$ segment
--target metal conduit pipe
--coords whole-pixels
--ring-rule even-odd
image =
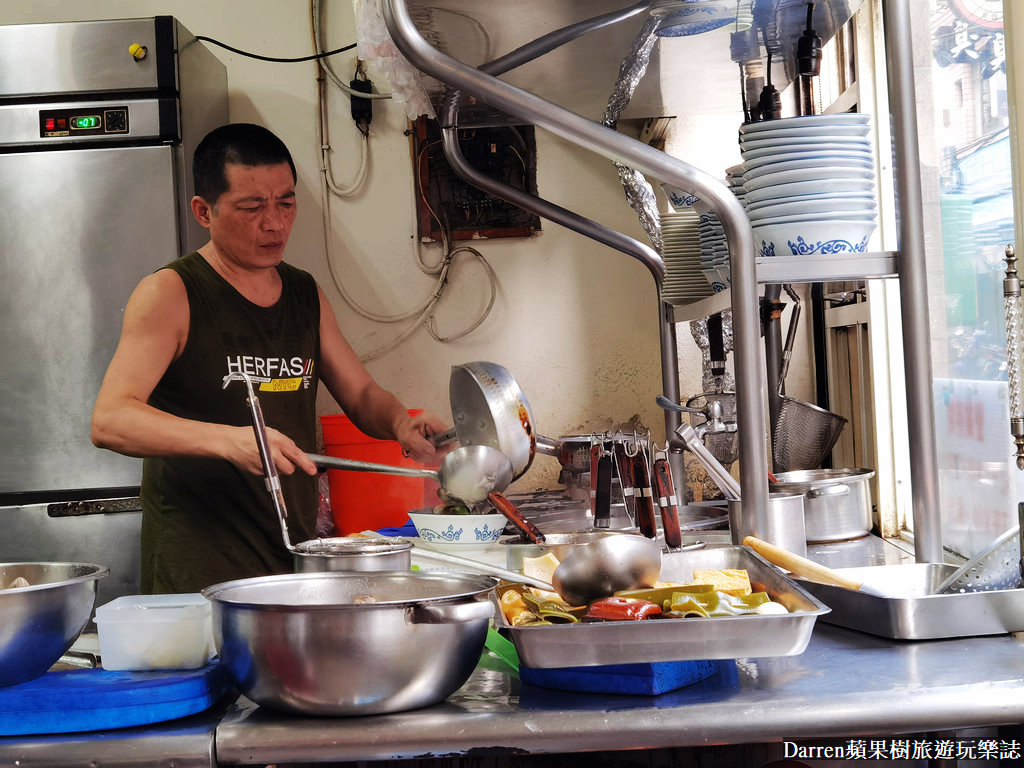
[[[908,3],[903,0],[885,0],[882,5],[893,143],[897,160],[895,174],[899,206],[899,282],[903,331],[908,423],[908,435],[913,504],[915,556],[917,562],[943,562],[939,491],[933,405],[933,390],[927,291],[927,270],[924,233],[912,37]]]
[[[740,202],[726,187],[709,174],[653,148],[477,70],[438,51],[428,44],[413,24],[405,0],[384,0],[382,9],[389,32],[398,49],[416,67],[451,87],[458,88],[513,116],[526,120],[578,145],[700,196],[717,212],[727,238],[732,268],[731,296],[733,305],[735,366],[737,385],[737,418],[741,425],[739,451],[744,514],[752,520],[755,535],[767,535],[768,478],[765,445],[765,374],[759,350],[759,310],[753,239],[749,221]]]
[[[641,262],[651,273],[660,290],[665,272],[664,261],[654,249],[634,239],[555,204],[488,176],[469,164],[459,146],[456,127],[447,126],[442,129],[443,145],[446,157],[453,170],[467,182],[493,195],[630,256]]]
[[[572,24],[544,35],[496,59],[479,67],[480,71],[496,76],[515,68],[590,32],[647,12],[651,4],[650,0],[644,0],[633,5]]]

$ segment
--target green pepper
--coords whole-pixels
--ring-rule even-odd
[[[712,610],[717,604],[715,593],[711,591],[697,594],[690,594],[678,592],[673,595],[668,606],[670,612],[674,614],[680,614],[687,617],[698,616],[706,618],[712,615]]]
[[[765,592],[742,596],[735,596],[713,590],[702,593],[692,593],[678,592],[674,594],[668,607],[670,613],[691,616],[699,616],[712,617],[738,615],[755,613],[758,606],[771,600]]]
[[[616,591],[613,595],[619,597],[647,600],[661,605],[670,600],[674,594],[682,592],[692,592],[699,593],[713,590],[713,585],[692,584],[688,585]]]

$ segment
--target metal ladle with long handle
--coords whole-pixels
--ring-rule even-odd
[[[402,467],[313,454],[306,454],[319,468],[326,469],[372,472],[393,475],[428,478],[437,481],[447,497],[472,505],[487,500],[533,543],[543,543],[545,537],[502,493],[512,480],[512,464],[502,452],[488,446],[476,445],[457,448],[446,455],[437,470]]]
[[[306,453],[307,457],[322,469],[338,469],[434,479],[449,497],[471,505],[488,500],[526,536],[534,543],[543,543],[543,534],[518,511],[501,493],[512,480],[511,462],[500,451],[486,446],[469,446],[453,450],[444,458],[438,470],[423,469],[372,463]],[[252,377],[244,373],[232,373],[224,377],[223,387],[236,380],[244,381],[248,391],[247,403],[250,408],[252,422],[267,486],[281,525],[282,535],[286,548],[294,552],[286,525],[287,511],[279,476],[271,455],[261,408],[252,383]]]

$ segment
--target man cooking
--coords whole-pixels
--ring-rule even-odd
[[[443,456],[425,437],[448,428],[430,412],[411,418],[402,402],[375,382],[341,333],[329,301],[312,276],[282,261],[296,213],[295,168],[285,144],[267,129],[253,124],[228,124],[210,132],[197,147],[193,160],[195,195],[190,202],[194,216],[210,233],[209,243],[141,280],[127,302],[119,344],[105,375],[93,411],[91,434],[94,445],[145,459],[142,480],[141,592],[146,593],[193,592],[222,581],[293,570],[265,482],[242,383],[222,387],[226,375],[241,372],[252,375],[266,423],[270,450],[281,479],[288,511],[290,537],[294,543],[314,538],[317,506],[316,467],[306,455],[316,444],[316,389],[320,379],[358,428],[373,437],[397,440],[413,459],[429,464]]]

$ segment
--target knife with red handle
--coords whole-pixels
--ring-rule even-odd
[[[525,536],[534,544],[542,544],[545,540],[544,534],[515,507],[509,499],[499,492],[493,491],[488,494],[487,500],[503,515]]]
[[[655,481],[657,488],[658,503],[660,508],[666,545],[671,549],[676,549],[682,546],[681,532],[674,487],[669,464],[665,458],[659,458],[654,463]]]
[[[642,451],[633,458],[635,481],[635,497],[637,517],[637,524],[642,534],[646,537],[652,539],[656,538],[657,532],[657,527],[654,509],[653,492],[651,485],[651,480],[646,459]]]

